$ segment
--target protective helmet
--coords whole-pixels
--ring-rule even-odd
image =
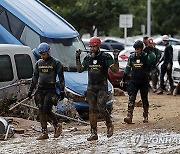
[[[163,41],[168,41],[169,39],[168,35],[163,35],[162,38]]]
[[[89,46],[95,46],[100,47],[101,43],[101,40],[97,37],[93,37],[90,39]]]
[[[136,49],[138,48],[143,49],[144,45],[142,41],[138,40],[134,43],[133,47]]]
[[[50,50],[50,46],[46,43],[45,42],[41,43],[38,47],[38,50],[40,54],[42,54],[48,52]]]
[[[152,38],[148,38],[148,44],[154,44],[153,39]]]

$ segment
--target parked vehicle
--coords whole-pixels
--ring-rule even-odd
[[[173,49],[174,49],[173,52],[173,63],[172,76],[174,81],[174,85],[177,86],[178,82],[180,82],[180,66],[178,62],[178,54],[180,51],[180,46],[178,47],[179,46],[174,46]]]
[[[118,37],[105,37],[103,40],[103,42],[114,43],[118,43],[122,45],[124,48],[125,41],[124,37],[123,39]],[[133,43],[132,39],[128,38],[127,38],[126,42],[126,46],[132,46],[133,44]]]
[[[123,50],[124,48],[124,47],[121,43],[115,42],[103,42],[102,40],[101,44],[100,49],[101,47],[101,50],[113,51],[114,49]],[[82,39],[82,40],[84,44],[86,49],[89,50],[90,50],[89,43],[89,39]]]
[[[111,51],[115,49],[122,50],[124,49],[124,45],[118,42],[102,42],[100,48],[108,50],[112,50]]]
[[[73,101],[73,103],[77,110],[81,114],[87,114],[88,110],[88,104],[85,98],[85,94],[87,86],[88,79],[87,78],[87,72],[79,73],[76,70],[75,52],[77,49],[86,50],[82,42],[79,37],[79,34],[72,25],[71,25],[64,19],[42,3],[38,0],[0,0],[0,33],[0,42],[8,44],[21,44],[29,46],[32,49],[36,48],[41,42],[46,42],[50,45],[51,49],[51,55],[56,58],[59,59],[64,66],[65,74],[64,72],[66,86],[65,90],[68,98]],[[109,82],[108,91],[108,98],[107,105],[111,111],[112,109],[112,105],[114,101],[113,96],[112,98],[113,88]],[[38,52],[34,52],[37,50],[33,50],[37,60],[39,56]],[[86,56],[86,53],[81,54],[81,60]]]
[[[109,79],[112,84],[114,87],[118,87],[121,88],[119,84],[122,79],[125,67],[126,67],[127,61],[131,53],[132,54],[134,52],[134,48],[132,47],[126,47],[126,49],[122,50],[119,55],[118,59],[119,63],[119,73],[116,73],[112,72],[109,68],[108,75]],[[127,83],[128,81],[130,78],[131,77],[127,78]]]
[[[35,59],[31,49],[27,46],[20,45],[0,44],[0,95],[0,108],[3,109],[4,105],[4,104],[9,105],[13,103],[26,97],[27,97],[28,87],[29,89],[29,84],[31,80],[33,72],[33,68],[35,63]],[[2,112],[6,112],[5,110]]]

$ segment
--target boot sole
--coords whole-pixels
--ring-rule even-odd
[[[132,124],[132,119],[131,121],[127,119],[124,119],[124,122],[128,124]]]
[[[35,140],[45,140],[50,138],[48,137],[46,138],[38,138]]]
[[[114,125],[112,125],[111,130],[111,134],[108,134],[107,137],[110,138],[113,134],[114,129]]]
[[[58,138],[62,133],[62,125],[58,125],[57,131],[55,132],[54,137],[54,138]],[[58,133],[57,134],[57,132],[58,132]]]
[[[98,140],[98,137],[93,137],[95,138],[91,137],[93,138],[87,139],[87,141],[93,141]]]

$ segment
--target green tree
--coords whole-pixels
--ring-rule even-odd
[[[172,36],[180,32],[179,28],[180,18],[179,19],[180,11],[180,1],[178,0],[165,0],[159,1],[153,0],[152,3],[152,17],[153,23],[152,27],[153,33],[164,34],[171,34]]]
[[[146,22],[147,24],[147,0],[59,0],[40,0],[44,3],[50,7],[69,22],[77,29],[80,34],[87,33],[93,34],[96,28],[98,31],[98,35],[115,35],[123,38],[123,29],[119,27],[119,14],[133,14],[133,27],[128,29],[128,36],[141,34],[141,25],[145,25],[147,27]],[[169,34],[173,35],[179,33],[180,33],[179,28],[180,18],[177,16],[180,15],[180,0],[163,0],[159,1],[155,0],[151,0],[152,6],[152,26],[151,24],[152,30],[152,34]]]
[[[97,28],[98,30],[98,34],[101,35],[108,35],[109,31],[114,25],[115,21],[118,10],[122,10],[123,8],[117,0],[75,0],[67,1],[63,0],[59,1],[55,0],[42,0],[45,4],[49,6],[56,12],[63,17],[75,27],[80,33],[83,32],[89,32],[92,36],[94,32]]]

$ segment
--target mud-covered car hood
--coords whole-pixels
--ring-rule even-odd
[[[64,72],[65,79],[65,83],[66,87],[80,94],[84,95],[85,90],[86,92],[88,81],[88,72],[86,71],[81,73],[75,72]],[[112,91],[112,86],[109,82],[108,85],[108,91]]]

